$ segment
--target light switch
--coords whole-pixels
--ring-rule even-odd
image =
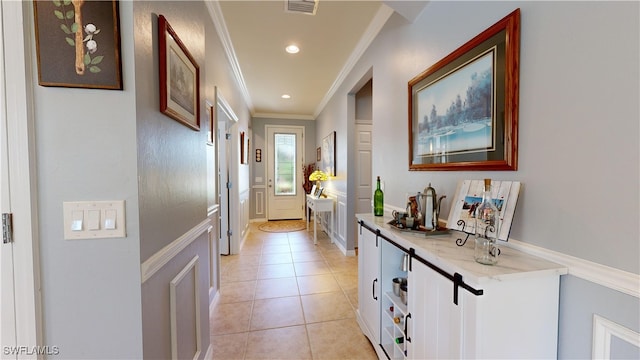
[[[83,229],[83,224],[84,212],[80,210],[81,211],[72,211],[72,215],[71,230],[74,231],[82,231]]]
[[[121,200],[113,201],[93,201],[63,202],[64,232],[64,240],[90,239],[113,238],[122,238],[126,237],[125,221],[125,202]]]
[[[117,214],[116,210],[106,210],[105,213],[105,219],[104,228],[107,230],[115,230],[116,228],[116,224]]]
[[[100,228],[100,210],[88,210],[88,221],[87,219],[88,225],[88,230],[99,230]]]

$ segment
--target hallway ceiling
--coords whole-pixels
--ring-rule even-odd
[[[241,1],[222,1],[218,2],[226,28],[228,43],[225,47],[231,47],[232,61],[238,67],[244,94],[253,117],[315,119],[335,90],[334,86],[339,84],[391,14],[391,10],[378,1],[349,1],[319,0],[316,15],[285,12],[285,0]],[[284,48],[293,43],[301,49],[298,54],[288,54]],[[280,98],[284,94],[290,94],[290,99]]]

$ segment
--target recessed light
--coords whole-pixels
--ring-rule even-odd
[[[285,48],[286,52],[290,53],[291,54],[295,54],[299,52],[300,50],[297,46],[292,44],[293,45],[290,45]]]
[[[291,97],[291,96],[287,94],[283,94],[281,97],[281,98],[286,99],[290,99]]]

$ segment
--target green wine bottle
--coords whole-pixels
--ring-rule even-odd
[[[376,189],[374,193],[374,215],[377,216],[383,216],[384,212],[384,208],[383,193],[380,186],[380,176],[377,176],[377,185]]]

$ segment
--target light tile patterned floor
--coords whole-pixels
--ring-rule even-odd
[[[211,339],[214,359],[370,359],[377,359],[372,346],[362,333],[355,319],[355,310],[357,306],[357,257],[345,257],[323,232],[319,232],[317,245],[313,245],[313,231],[304,231],[285,233],[269,233],[260,231],[257,223],[251,225],[251,229],[241,254],[221,257],[221,288],[219,298],[210,316]]]

